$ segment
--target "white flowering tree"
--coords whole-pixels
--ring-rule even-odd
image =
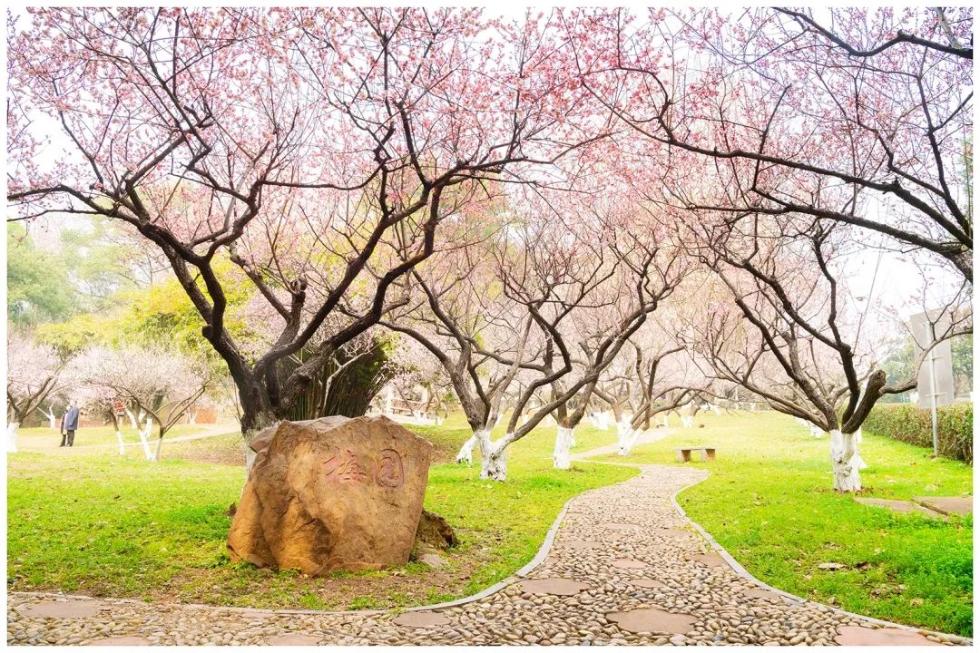
[[[169,430],[182,419],[207,390],[212,381],[211,375],[205,366],[181,354],[162,349],[130,346],[117,349],[98,347],[87,350],[79,357],[77,374],[90,400],[104,403],[119,399],[129,404],[140,417],[137,428],[147,460],[159,460],[163,439]],[[157,443],[155,453],[149,449],[149,437],[155,425],[157,430]],[[122,439],[117,426],[117,437]]]
[[[53,348],[38,344],[25,334],[15,333],[8,336],[7,357],[7,398],[8,402],[7,433],[8,451],[13,452],[17,451],[17,432],[19,427],[29,415],[40,408],[43,402],[59,388],[66,361],[60,357]]]

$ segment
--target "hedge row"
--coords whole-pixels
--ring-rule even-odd
[[[932,432],[930,411],[911,404],[880,404],[875,406],[862,426],[864,431],[891,438],[918,446],[932,448]],[[965,402],[939,407],[938,412],[938,441],[939,456],[962,460],[973,464],[972,402]]]

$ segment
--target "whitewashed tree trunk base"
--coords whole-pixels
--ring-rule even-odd
[[[863,440],[862,429],[859,428],[854,434],[854,440],[855,454],[854,459],[856,463],[858,470],[866,469],[868,466],[860,455],[860,446]]]
[[[609,429],[610,421],[610,416],[608,412],[604,411],[596,414],[596,427],[604,431]]]
[[[480,442],[480,437],[475,433],[470,438],[466,440],[457,454],[455,459],[457,463],[462,464],[471,465],[473,461],[473,449]]]
[[[487,439],[487,448],[483,450],[483,455],[481,473],[481,478],[498,481],[505,481],[507,476],[507,455],[506,448],[499,443],[489,443],[489,436]]]
[[[149,436],[152,431],[152,426],[153,422],[151,417],[147,417],[145,428],[138,431],[146,460],[151,461],[155,460],[154,455],[150,448],[149,441]]]
[[[553,461],[555,469],[567,470],[571,468],[571,456],[570,451],[574,441],[574,428],[568,428],[559,426],[557,431],[553,456]]]
[[[857,448],[855,442],[854,434],[843,433],[839,430],[830,431],[831,446],[831,454],[834,482],[834,489],[840,492],[855,492],[861,489],[859,466],[860,458],[857,454]]]
[[[18,451],[17,444],[17,440],[19,424],[18,422],[9,422],[7,425],[7,451],[10,453],[15,453]]]
[[[638,439],[640,432],[641,431],[632,429],[628,424],[626,428],[619,431],[618,436],[618,455],[622,456],[626,456],[630,454]]]
[[[124,457],[125,453],[125,443],[121,431],[117,430],[116,429],[115,433],[119,447],[119,455]]]

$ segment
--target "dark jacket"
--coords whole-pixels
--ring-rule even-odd
[[[79,418],[79,409],[76,407],[69,407],[62,419],[61,426],[61,431],[73,431],[77,430]]]

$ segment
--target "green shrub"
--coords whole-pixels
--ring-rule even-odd
[[[887,437],[922,447],[932,448],[932,433],[930,411],[911,404],[890,405],[880,404],[875,406],[863,425],[863,429],[877,435]],[[963,460],[972,464],[973,454],[972,425],[972,403],[964,402],[938,408],[938,443],[939,455],[949,458]]]

